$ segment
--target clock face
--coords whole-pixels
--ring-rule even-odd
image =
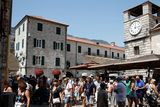
[[[136,35],[140,32],[142,27],[140,22],[139,21],[135,21],[131,23],[133,24],[130,25],[129,31],[131,35]]]

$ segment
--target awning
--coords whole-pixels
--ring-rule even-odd
[[[134,58],[127,60],[119,62],[112,63],[108,64],[98,65],[89,67],[88,69],[105,69],[114,71],[115,70],[123,70],[138,69],[147,69],[160,68],[160,55],[152,54],[151,55],[147,55],[135,58]]]
[[[87,70],[88,68],[89,67],[94,66],[99,64],[93,61],[79,65],[70,67],[70,69],[79,70]],[[91,70],[90,68],[89,70]]]
[[[52,74],[55,75],[60,75],[61,73],[62,72],[58,69],[54,69],[56,70],[52,70]]]
[[[40,76],[44,74],[42,73],[44,73],[42,69],[38,68],[35,69],[35,74],[36,76]]]

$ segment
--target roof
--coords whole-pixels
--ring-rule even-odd
[[[151,55],[147,55],[135,58],[129,59],[124,61],[116,62],[111,63],[111,62],[108,64],[98,65],[89,67],[89,69],[101,69],[116,70],[123,70],[138,69],[146,69],[151,68],[149,69],[154,68],[160,68],[160,55],[152,54]]]
[[[152,14],[154,14],[158,12],[160,8],[159,6],[149,1],[146,1],[146,2],[139,4],[139,5],[129,9],[123,12],[131,11],[130,12],[130,14],[137,17],[138,16],[142,14],[142,6],[145,4],[151,4],[152,6]]]
[[[156,31],[160,31],[160,23],[156,24],[150,31],[152,32]]]
[[[99,64],[94,61],[90,61],[92,62],[88,62],[83,64],[70,67],[70,69],[83,70],[87,70],[89,68],[87,67],[93,66]]]
[[[21,22],[27,18],[30,18],[43,21],[56,24],[62,25],[68,27],[69,25],[62,23],[61,23],[57,21],[49,20],[39,16],[37,16],[25,15],[22,19],[15,27],[15,28],[18,27]]]
[[[114,49],[120,51],[125,51],[125,49],[121,47],[116,46],[115,44],[115,46],[104,44],[100,44],[102,43],[97,44],[97,43],[90,40],[79,38],[75,37],[67,36],[67,40],[69,41],[78,42],[91,45],[97,46],[105,48]]]

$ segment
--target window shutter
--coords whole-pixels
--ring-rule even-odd
[[[61,49],[63,52],[63,43],[61,43]]]
[[[56,47],[56,42],[53,42],[53,48],[55,51]]]
[[[42,48],[45,48],[45,40],[42,40]]]
[[[34,38],[34,47],[36,47],[36,38]]]
[[[32,62],[33,60],[33,65],[37,64],[35,63],[36,59],[34,58],[36,58],[34,54],[33,57]]]
[[[45,58],[46,57],[42,56],[41,65],[44,65]]]

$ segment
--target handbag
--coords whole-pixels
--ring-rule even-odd
[[[15,102],[15,103],[14,107],[25,107],[26,104],[19,102]]]
[[[54,103],[52,104],[60,103],[60,98],[53,98],[52,102]]]

